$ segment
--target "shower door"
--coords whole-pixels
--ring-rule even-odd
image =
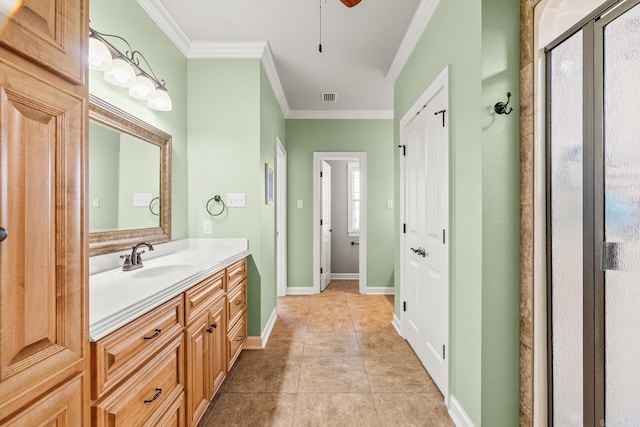
[[[628,0],[608,4],[563,38],[547,47],[547,142],[547,184],[548,280],[550,425],[563,426],[640,426],[640,305],[640,11],[639,0]]]

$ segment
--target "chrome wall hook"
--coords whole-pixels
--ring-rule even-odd
[[[494,111],[498,114],[503,114],[507,115],[511,113],[513,109],[510,106],[507,112],[507,108],[509,104],[511,95],[511,92],[507,92],[507,103],[501,102],[496,103],[494,107]]]

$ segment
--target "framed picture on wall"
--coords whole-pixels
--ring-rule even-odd
[[[274,201],[274,172],[273,168],[268,164],[270,163],[265,163],[265,175],[266,189],[265,193],[266,197],[266,204],[271,205]]]

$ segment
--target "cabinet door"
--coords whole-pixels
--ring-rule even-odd
[[[226,346],[227,342],[225,318],[226,320],[225,307],[225,299],[223,298],[211,309],[209,318],[210,344],[210,359],[211,375],[209,383],[210,387],[207,395],[211,401],[215,394],[226,377],[227,367]]]
[[[39,393],[54,381],[60,381],[76,372],[84,370],[83,360],[88,342],[85,325],[86,273],[84,262],[86,247],[83,204],[84,148],[83,138],[86,118],[83,99],[43,79],[37,79],[0,60],[0,225],[9,234],[0,244],[0,367],[0,419],[33,397],[26,396],[31,391]]]
[[[4,425],[16,427],[47,426],[79,426],[83,425],[82,413],[83,397],[81,375],[76,377],[57,388],[47,393],[32,404],[7,420],[0,420],[0,425]]]
[[[208,358],[208,350],[210,335],[207,331],[209,328],[209,313],[207,311],[185,329],[186,355],[186,378],[188,426],[190,427],[196,425],[204,413],[209,403],[208,386],[209,380],[207,379],[210,371],[207,366]]]
[[[0,34],[0,44],[20,54],[76,84],[84,84],[84,66],[88,29],[85,25],[88,6],[86,0],[23,0],[22,5],[4,25]]]

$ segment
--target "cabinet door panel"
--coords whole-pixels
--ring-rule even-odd
[[[51,426],[82,426],[83,403],[82,382],[80,375],[75,378],[55,389],[47,393],[33,404],[21,411],[16,415],[7,420],[1,420],[0,425],[9,425],[14,427]]]
[[[0,205],[0,225],[8,231],[8,236],[0,245],[0,392],[0,396],[12,396],[0,401],[0,418],[8,400],[20,398],[17,390],[42,386],[43,382],[82,359],[87,337],[83,325],[86,283],[83,259],[85,245],[82,186],[84,147],[83,140],[85,115],[82,98],[55,87],[44,81],[20,73],[16,69],[0,61]]]
[[[83,35],[89,31],[85,28],[86,0],[24,0],[23,4],[5,25],[0,35],[0,43],[44,67],[51,70],[74,83],[83,84],[84,78],[85,45],[87,37]]]
[[[205,313],[191,325],[185,329],[186,339],[186,379],[187,401],[188,426],[195,426],[206,410],[209,403],[207,392],[208,374],[209,376],[208,358],[209,334],[207,331],[209,328],[209,318],[208,313]]]
[[[213,399],[214,395],[226,377],[227,367],[226,346],[227,342],[226,331],[226,315],[225,298],[216,303],[210,312],[209,325],[212,331],[210,335],[209,355],[210,359],[211,373],[209,380],[209,388],[207,393],[209,400]]]

